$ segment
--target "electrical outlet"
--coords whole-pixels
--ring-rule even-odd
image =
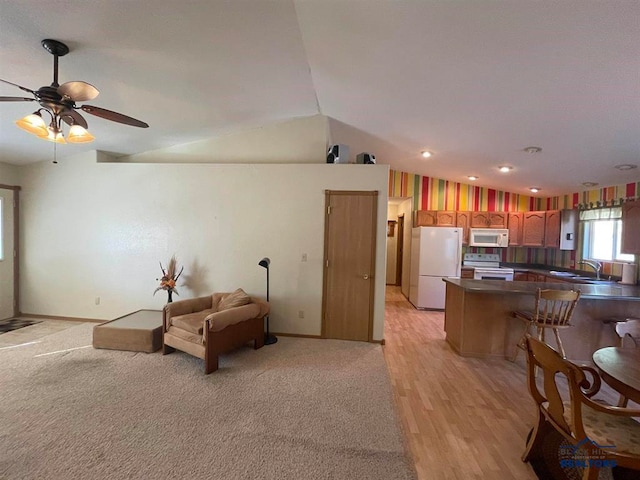
[[[100,305],[100,301],[101,301],[100,297],[95,297],[95,305]]]
[[[304,312],[303,310],[299,310],[298,312],[298,316],[300,319],[304,318]]]
[[[307,253],[303,253],[301,259],[302,262],[307,262]]]

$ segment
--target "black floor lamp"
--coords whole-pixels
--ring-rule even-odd
[[[269,272],[270,260],[267,256],[258,262],[258,265],[265,268],[267,275],[267,282],[266,295],[267,303],[269,300]],[[277,336],[270,334],[269,329],[269,314],[266,317],[266,331],[265,335],[264,344],[267,345],[273,344],[277,342]]]

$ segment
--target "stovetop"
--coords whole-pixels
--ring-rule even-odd
[[[463,260],[463,266],[469,266],[478,268],[502,270],[503,271],[513,271],[513,268],[504,267],[500,267],[500,254],[487,254],[469,253],[465,253]]]

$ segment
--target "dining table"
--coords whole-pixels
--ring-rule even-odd
[[[593,361],[597,368],[603,380],[610,386],[622,395],[633,402],[640,403],[640,348],[605,347],[594,352],[593,357]]]

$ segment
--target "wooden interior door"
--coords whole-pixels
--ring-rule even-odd
[[[16,256],[17,218],[17,200],[18,190],[13,187],[0,186],[0,222],[2,223],[0,231],[2,236],[0,242],[0,320],[14,317],[18,314],[17,301],[17,260]]]
[[[378,191],[334,191],[326,190],[325,237],[322,337],[327,338],[366,341],[372,341],[376,239]]]

